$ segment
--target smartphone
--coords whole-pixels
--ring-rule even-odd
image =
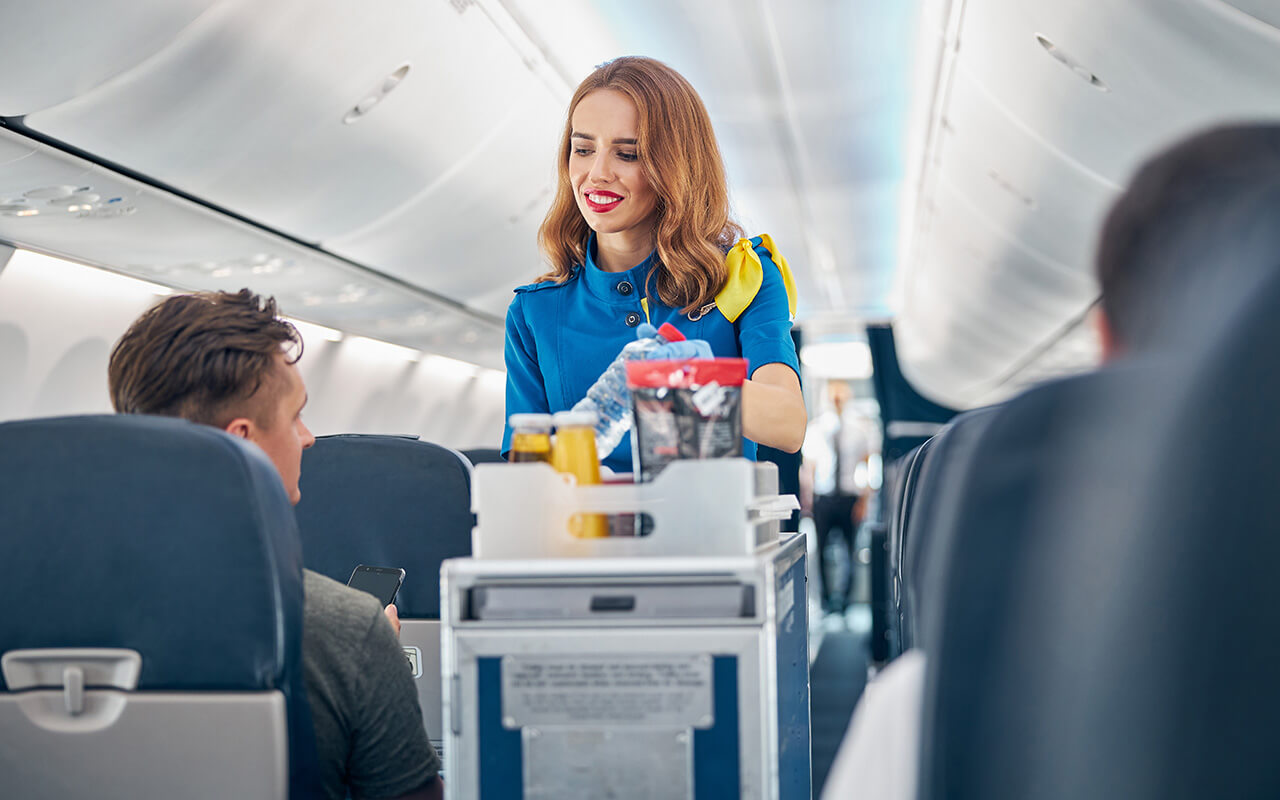
[[[354,569],[347,586],[364,591],[375,596],[383,607],[390,605],[396,596],[405,576],[405,570],[397,568],[360,565]]]

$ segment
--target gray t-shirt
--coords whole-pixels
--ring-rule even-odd
[[[392,798],[419,789],[440,771],[440,759],[427,738],[412,674],[394,630],[373,596],[304,569],[303,669],[305,685],[312,712],[322,784],[328,799],[345,800],[348,790],[353,798]]]

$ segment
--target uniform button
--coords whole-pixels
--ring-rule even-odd
[[[634,290],[633,285],[627,281],[623,281],[616,285],[617,292],[625,296],[630,295]]]
[[[633,312],[629,312],[625,318],[625,324],[629,327],[636,327],[639,323],[641,319],[640,314]]]

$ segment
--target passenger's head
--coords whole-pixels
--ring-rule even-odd
[[[1127,351],[1143,351],[1168,345],[1198,305],[1229,303],[1248,291],[1251,284],[1280,267],[1280,123],[1223,126],[1185,140],[1145,162],[1110,212],[1103,227],[1096,263],[1101,290],[1101,329],[1105,358]]]
[[[843,414],[844,409],[848,402],[852,397],[852,390],[847,382],[842,380],[832,380],[827,385],[827,390],[828,396],[833,408],[837,414]]]
[[[264,299],[244,289],[237,293],[216,292],[171,296],[144,313],[117,342],[109,361],[109,390],[116,412],[173,416],[216,427],[257,444],[276,466],[292,503],[300,499],[298,484],[302,451],[315,441],[300,416],[308,394],[295,364],[302,352],[302,339],[293,325],[278,316],[274,298]]]
[[[558,182],[555,198],[539,232],[539,243],[553,270],[542,279],[566,280],[575,265],[585,263],[587,235],[593,230],[602,237],[625,231],[651,236],[658,253],[657,291],[666,304],[693,310],[712,300],[725,281],[724,253],[741,235],[741,228],[731,219],[723,162],[706,109],[693,87],[678,72],[653,59],[624,56],[600,66],[579,85],[571,100],[557,155]],[[614,192],[625,199],[605,213],[591,205],[585,196],[592,189]]]

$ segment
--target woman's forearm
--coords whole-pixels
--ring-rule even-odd
[[[790,367],[783,364],[768,364],[755,371],[753,378],[743,383],[743,432],[745,437],[755,442],[791,453],[798,452],[803,442],[806,428],[807,416],[798,379]]]

